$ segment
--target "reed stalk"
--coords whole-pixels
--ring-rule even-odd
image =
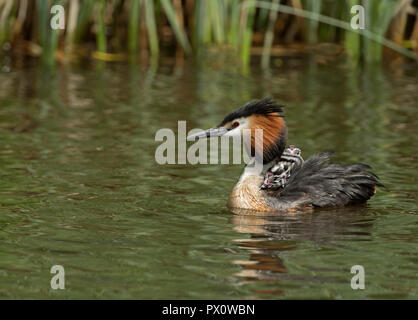
[[[145,18],[146,26],[148,34],[148,39],[150,48],[150,52],[152,57],[157,57],[159,53],[159,48],[157,28],[155,18],[154,1],[142,0],[143,5],[145,13]]]
[[[160,0],[163,8],[171,25],[179,43],[180,43],[186,53],[190,53],[191,51],[191,47],[185,31],[182,27],[180,23],[177,19],[172,3],[168,0]]]
[[[72,50],[72,46],[74,42],[75,31],[76,31],[78,19],[79,14],[80,6],[79,0],[71,0],[69,4],[70,8],[68,16],[67,28],[66,33],[66,37],[65,41],[66,47],[65,49],[67,54]]]
[[[318,34],[319,20],[315,19],[309,19],[307,22],[308,26],[307,31],[307,38],[309,43],[316,43],[318,40]],[[312,0],[307,0],[307,4],[306,5],[307,11],[311,12],[317,15],[321,14],[322,1]]]
[[[104,19],[105,12],[106,6],[106,0],[100,0],[97,4],[96,22],[97,30],[96,37],[97,51],[102,52],[106,52],[107,45],[106,36],[106,27]]]
[[[233,46],[236,47],[238,44],[239,28],[240,6],[240,1],[238,0],[229,0],[228,3],[229,4],[228,9],[229,16],[228,31],[227,30],[228,38],[228,43]]]
[[[277,11],[275,10],[269,10],[270,14],[269,13],[269,18],[268,27],[265,35],[264,42],[262,57],[262,66],[263,68],[267,68],[269,63],[270,57],[271,48],[273,43],[274,37],[274,27],[276,23],[277,17]],[[280,0],[273,0],[271,5],[278,5],[280,4]]]
[[[128,46],[130,53],[136,53],[138,48],[138,33],[139,27],[140,5],[140,1],[138,0],[131,0],[129,9],[130,13],[129,19],[128,40]]]
[[[252,29],[254,18],[255,9],[256,1],[254,0],[249,0],[245,1],[245,5],[243,5],[241,11],[241,15],[240,28],[241,32],[240,37],[240,47],[241,59],[244,66],[248,65],[250,56],[250,51],[252,39],[252,35],[253,29]]]
[[[323,41],[340,42],[355,61],[363,60],[368,63],[374,63],[382,60],[382,47],[385,46],[407,57],[418,60],[417,54],[385,38],[386,31],[399,0],[340,0],[336,1],[314,0],[289,1],[279,0],[88,0],[0,0],[0,44],[7,40],[14,44],[13,48],[24,48],[28,46],[14,46],[17,41],[38,45],[42,50],[42,59],[50,63],[56,59],[58,51],[68,54],[88,51],[92,57],[108,61],[114,61],[125,55],[125,51],[130,53],[133,59],[140,49],[141,57],[150,55],[153,60],[157,59],[163,46],[177,46],[177,53],[198,54],[209,46],[223,48],[225,44],[234,49],[244,65],[248,65],[250,61],[251,49],[256,40],[263,40],[262,63],[264,67],[268,66],[274,40],[283,43],[288,32],[275,32],[287,27],[277,18],[282,16],[304,18],[304,24],[299,27],[306,40],[298,38],[299,42],[316,43]],[[49,23],[51,18],[50,7],[54,4],[61,4],[66,8],[66,31],[51,30]],[[368,24],[365,30],[353,30],[350,25],[350,7],[361,3],[366,9],[366,20]],[[90,49],[95,42],[95,51]]]
[[[0,16],[0,43],[4,42],[7,36],[7,26],[10,14],[12,12],[13,6],[13,0],[6,0],[3,6]]]
[[[222,0],[213,0],[209,2],[209,11],[211,22],[212,27],[213,25],[213,31],[215,42],[218,44],[223,44],[225,40],[225,28],[224,24],[225,12],[224,1]]]

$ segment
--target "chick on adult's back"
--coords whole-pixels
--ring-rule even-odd
[[[295,151],[300,149],[293,147],[285,149],[287,138],[287,130],[286,125],[281,115],[283,107],[268,99],[250,102],[226,116],[218,126],[188,137],[190,139],[226,136],[241,136],[246,128],[251,130],[251,151],[256,150],[254,135],[255,129],[261,129],[263,133],[262,153],[263,171],[255,170],[253,166],[247,165],[238,182],[233,189],[228,202],[228,207],[261,211],[277,211],[286,212],[318,207],[333,207],[360,203],[364,203],[374,195],[377,186],[381,186],[376,175],[370,171],[370,166],[363,164],[353,164],[343,165],[329,162],[330,152],[312,156],[305,161]],[[270,182],[266,186],[266,180]]]

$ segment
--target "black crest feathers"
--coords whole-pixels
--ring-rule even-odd
[[[279,105],[270,98],[263,98],[265,99],[251,101],[247,103],[242,107],[234,111],[227,115],[224,119],[218,126],[222,126],[229,122],[239,118],[248,117],[252,115],[258,115],[273,116],[272,114],[276,114],[274,116],[280,116],[284,106]]]

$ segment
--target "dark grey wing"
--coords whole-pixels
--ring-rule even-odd
[[[328,163],[331,154],[331,151],[310,157],[303,165],[292,172],[286,185],[282,191],[276,194],[280,199],[285,201],[288,198],[302,198],[310,202],[314,206],[320,207],[337,206],[365,202],[374,195],[376,186],[382,186],[375,174],[370,171],[370,166],[363,164],[355,164],[343,165],[335,163]]]

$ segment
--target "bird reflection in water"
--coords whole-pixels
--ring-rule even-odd
[[[306,275],[294,274],[286,265],[286,252],[297,250],[302,243],[310,242],[317,248],[323,247],[347,250],[357,250],[353,246],[352,241],[371,241],[371,231],[375,218],[370,212],[365,205],[358,206],[290,214],[255,213],[240,209],[232,209],[234,215],[229,219],[237,232],[251,236],[243,238],[236,239],[237,246],[242,250],[248,251],[249,255],[248,260],[234,260],[233,263],[241,266],[242,270],[235,275],[244,279],[242,284],[261,282],[268,282],[274,285],[267,290],[255,290],[254,294],[267,294],[280,296],[283,292],[279,285],[273,284],[285,280],[294,280],[304,282],[324,282],[339,283],[343,281],[332,277],[312,276],[311,272]],[[336,267],[331,267],[326,270],[322,267],[316,267],[313,259],[309,266],[302,266],[312,271],[342,271]]]

